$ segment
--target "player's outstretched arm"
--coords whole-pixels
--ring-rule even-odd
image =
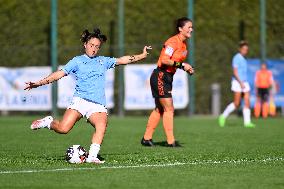
[[[146,51],[152,49],[152,47],[150,46],[145,46],[142,53],[137,55],[124,56],[119,58],[117,58],[117,60],[116,64],[119,65],[123,65],[136,62],[145,58],[146,58],[149,53]]]
[[[50,75],[43,79],[36,82],[30,82],[32,81],[26,82],[26,86],[25,86],[24,90],[30,90],[34,88],[36,88],[40,86],[48,84],[58,80],[63,77],[65,76],[65,72],[61,70],[59,70],[57,71],[50,74]]]
[[[195,73],[195,70],[194,69],[190,64],[186,63],[182,63],[182,68],[183,70],[191,75]]]
[[[195,73],[193,72],[195,72],[193,67],[189,64],[184,62],[178,62],[171,60],[169,56],[164,56],[162,60],[162,64],[169,66],[172,66],[183,69],[183,70],[191,75]]]

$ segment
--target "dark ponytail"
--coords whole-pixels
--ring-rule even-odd
[[[249,45],[247,41],[242,40],[242,41],[239,42],[239,48],[242,48],[244,46],[248,46]]]
[[[107,41],[107,37],[101,33],[100,29],[98,28],[94,28],[93,32],[91,33],[87,30],[88,29],[84,30],[81,36],[81,39],[82,43],[86,43],[87,42],[92,38],[96,38],[100,40],[102,44],[103,43]]]
[[[176,31],[177,35],[180,31],[179,32],[179,27],[183,27],[187,22],[192,22],[192,20],[186,17],[182,17],[182,18],[177,19],[176,24]]]

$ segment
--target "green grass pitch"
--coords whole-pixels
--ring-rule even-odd
[[[65,149],[74,144],[80,144],[88,150],[93,129],[84,119],[78,122],[68,135],[60,135],[45,129],[34,131],[30,130],[29,126],[34,117],[27,117],[9,116],[11,117],[0,117],[0,188],[6,189],[13,188],[25,188],[29,189],[40,188],[49,188],[72,189],[82,188],[86,189],[93,188],[136,188],[156,189],[161,188],[246,188],[284,188],[284,118],[252,120],[258,125],[253,129],[243,128],[242,123],[242,118],[230,117],[227,122],[227,126],[219,129],[216,119],[208,117],[194,117],[190,118],[180,117],[175,117],[175,137],[183,146],[179,148],[169,148],[159,145],[152,148],[140,146],[140,140],[144,133],[147,117],[133,117],[119,118],[110,116],[108,129],[100,153],[105,159],[106,163],[102,165],[88,164],[75,165],[66,163],[64,159]],[[166,141],[161,123],[153,138],[155,142]]]

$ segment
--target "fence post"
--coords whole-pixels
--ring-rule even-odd
[[[119,0],[118,9],[118,43],[119,51],[118,55],[121,56],[125,55],[124,54],[124,0]],[[119,87],[118,100],[118,115],[119,117],[123,117],[124,115],[124,70],[123,66],[119,66],[118,69],[118,77],[119,81],[118,82],[119,84],[118,89]]]
[[[221,97],[220,88],[220,84],[216,83],[213,83],[211,86],[211,92],[212,96],[211,101],[211,111],[212,115],[217,116],[220,114],[220,103],[221,105],[220,101]]]
[[[194,76],[192,77],[188,76],[189,84],[189,99],[188,114],[189,116],[194,114],[195,112],[195,80]],[[193,32],[190,40],[188,44],[188,48],[189,52],[188,61],[193,67],[195,66],[194,55],[194,48],[195,50],[194,43],[194,32]],[[194,0],[188,0],[188,6],[187,13],[188,11],[188,16],[194,23]]]
[[[54,72],[56,71],[58,66],[57,59],[57,0],[52,0],[51,3],[51,32],[51,42],[50,40],[51,46],[51,58],[52,72]],[[54,82],[51,87],[52,87],[52,115],[56,117],[58,115],[57,102],[57,82]]]

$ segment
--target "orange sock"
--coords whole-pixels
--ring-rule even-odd
[[[271,116],[275,116],[276,114],[276,107],[273,101],[272,100],[269,104],[269,113]]]
[[[262,106],[262,116],[263,118],[267,118],[268,117],[269,107],[268,103],[266,102],[264,102]]]
[[[261,106],[260,102],[256,102],[255,105],[254,110],[254,114],[256,118],[259,118],[261,110]]]
[[[168,144],[173,144],[175,140],[174,138],[173,129],[173,116],[174,116],[173,112],[164,112],[163,117],[163,124],[167,139]]]
[[[154,110],[153,110],[149,117],[145,132],[144,137],[145,140],[149,140],[152,139],[153,134],[159,122],[161,116],[160,113]]]

